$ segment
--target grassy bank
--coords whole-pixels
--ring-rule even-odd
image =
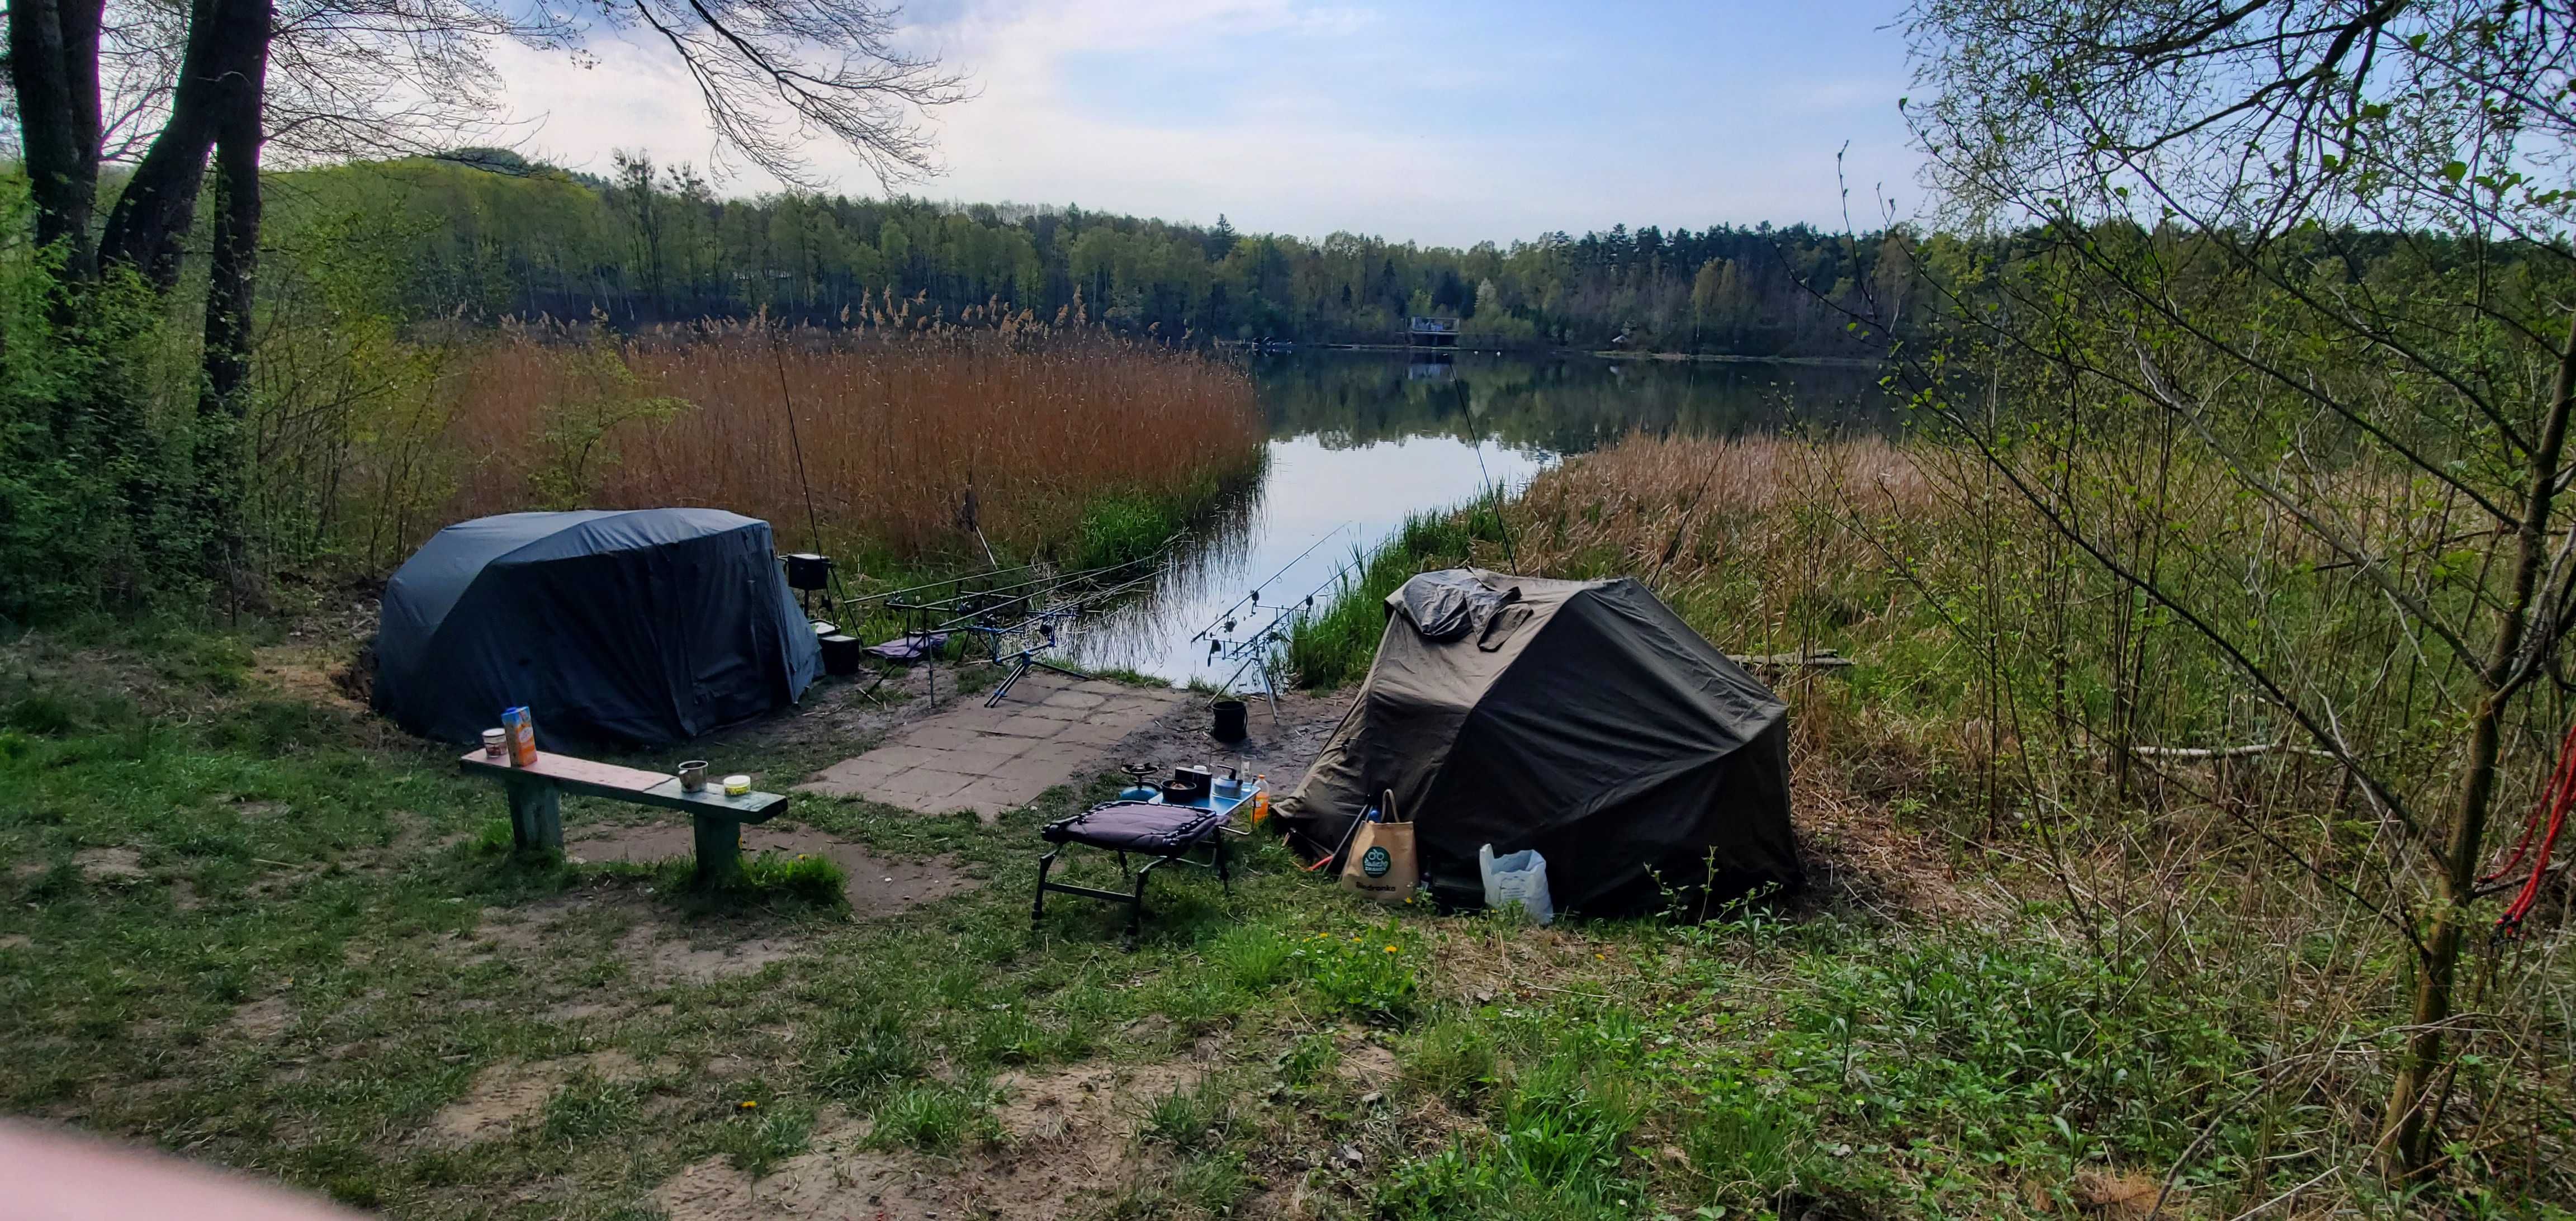
[[[2066,1123],[2093,1166],[2140,1166],[2221,1202],[2209,1211],[2229,1216],[2276,1196],[2367,1213],[2397,1206],[2371,1155],[2405,1016],[2404,933],[2387,910],[2415,900],[2414,882],[2370,861],[2369,814],[2329,764],[2270,747],[2295,733],[2250,705],[2231,659],[2099,575],[1976,461],[1918,442],[1636,438],[1544,473],[1507,506],[1416,521],[1368,561],[1366,579],[1295,635],[1289,655],[1311,684],[1332,685],[1363,674],[1384,621],[1383,596],[1412,572],[1470,563],[1573,579],[1636,575],[1721,648],[1749,656],[1832,648],[1859,663],[1847,671],[1768,671],[1789,705],[1802,834],[1829,843],[1838,810],[1883,809],[1895,834],[1938,843],[1947,868],[2006,906],[1917,925],[1915,950],[1966,955],[1940,988],[2025,969],[1974,947],[1989,937],[2053,943],[2051,969],[2113,972],[2138,990],[2193,996],[2190,1018],[2146,1022],[2163,1091],[2121,1123]],[[2455,1159],[2414,1207],[2558,1217],[2576,1189],[2556,1164],[2574,1141],[2564,1069],[2576,1056],[2565,885],[2556,882],[2526,940],[2493,942],[2477,1012],[2455,1032],[2474,1050],[2456,1071]],[[2159,530],[2180,532],[2225,563],[2202,596],[2316,690],[2359,691],[2390,670],[2382,640],[2355,631],[2348,596],[2308,580],[2332,559],[2291,544],[2212,470],[2174,463],[2156,492],[2163,523],[2122,538],[2122,554],[2155,557]],[[2413,688],[2383,686],[2369,716],[2349,723],[2351,748],[2437,792],[2449,763],[2393,727],[2432,720]],[[2555,704],[2544,703],[2508,750],[2506,810],[2525,809],[2548,762]],[[1918,1081],[1885,1092],[1884,1124],[1854,1146],[1954,1149],[1900,1113],[1940,1088]],[[2146,517],[2134,476],[2109,462],[2056,476],[2120,513]],[[2089,1049],[2123,1037],[2066,1008]],[[2032,1079],[2071,1089],[2084,1073],[2072,1062]],[[1844,1015],[1849,1024],[1889,1021],[1883,1002]],[[2218,760],[2192,749],[2245,742],[2254,749]],[[2027,1164],[2025,1152],[1987,1151],[1997,1169]],[[1883,1088],[1874,1073],[1850,1087],[1863,1095]],[[2356,468],[2343,474],[2356,493],[2372,480]]]
[[[0,1107],[243,1167],[404,1217],[687,1218],[835,1208],[1049,1217],[1590,1218],[1729,1216],[2569,1216],[2569,943],[2558,906],[2485,958],[2446,1124],[2455,1153],[2427,1183],[2394,1185],[2371,1169],[2377,1103],[2399,1035],[2398,936],[2301,854],[2356,847],[2364,833],[2302,757],[2197,763],[2129,776],[2027,711],[2062,686],[2078,729],[2122,704],[2080,675],[2022,677],[2023,656],[2081,658],[2104,642],[2070,627],[2113,605],[2080,584],[1982,603],[1974,575],[2006,594],[2055,571],[2015,518],[1934,454],[1887,445],[1636,440],[1553,470],[1501,511],[1413,522],[1302,643],[1355,674],[1403,574],[1461,560],[1581,575],[1636,572],[1731,652],[1841,648],[1854,670],[1774,676],[1792,707],[1795,817],[1816,889],[1796,906],[1689,921],[1580,922],[1548,930],[1357,902],[1258,843],[1230,900],[1204,875],[1162,876],[1141,952],[1119,954],[1114,910],[1066,900],[1030,930],[1027,889],[1038,824],[1115,791],[1115,773],[1089,775],[992,826],[800,795],[792,828],[865,849],[873,876],[942,870],[957,886],[890,916],[849,910],[811,862],[774,857],[738,895],[691,896],[671,864],[509,860],[496,796],[314,682],[314,647],[284,632],[37,634],[0,656],[0,968]],[[800,716],[692,749],[778,785],[870,745],[883,721],[837,722],[828,685]],[[2157,669],[2189,695],[2157,729],[2195,724],[2205,671],[2178,647]],[[650,816],[575,800],[566,821],[581,836]],[[1114,886],[1115,867],[1094,860],[1072,877]]]
[[[1024,889],[1034,827],[1115,785],[1103,775],[989,828],[853,802],[800,799],[795,817],[892,860],[944,862],[972,880],[964,892],[889,920],[862,922],[795,881],[714,907],[674,891],[671,869],[507,859],[493,792],[455,776],[446,756],[279,678],[298,645],[177,633],[134,653],[45,636],[13,646],[0,695],[0,856],[11,862],[0,912],[0,1035],[18,1052],[0,1073],[0,1107],[213,1159],[404,1217],[706,1216],[713,1191],[793,1202],[878,1171],[989,1185],[995,1216],[1627,1217],[1650,1215],[2044,1215],[2128,1199],[2197,1132],[2179,1098],[2215,1099],[2244,1059],[2234,978],[2153,987],[2147,962],[2094,957],[2041,907],[1978,928],[1930,929],[1838,903],[1792,921],[1757,913],[1686,928],[1645,921],[1545,930],[1356,903],[1260,846],[1230,901],[1202,876],[1165,878],[1143,951],[1121,955],[1109,908],[1060,902],[1033,936]],[[2213,1214],[2268,1182],[2256,1126],[2228,1129],[2184,1197]],[[719,743],[728,766],[793,776],[850,744]],[[1036,1127],[1052,1105],[1079,1116],[1085,1081],[1103,1088],[1112,1131]],[[575,837],[630,813],[575,800],[566,810]],[[1064,1170],[1066,1141],[1091,1170]]]

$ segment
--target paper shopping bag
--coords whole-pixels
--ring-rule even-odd
[[[1419,879],[1413,823],[1363,822],[1352,840],[1342,871],[1342,886],[1385,903],[1402,903],[1413,893]]]

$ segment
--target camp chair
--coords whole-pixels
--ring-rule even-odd
[[[859,694],[873,701],[879,688],[898,671],[920,661],[935,661],[937,655],[947,642],[950,633],[909,631],[902,635],[864,648],[862,653],[887,664],[877,668],[874,680]]]
[[[1230,814],[1188,806],[1136,801],[1118,801],[1096,806],[1081,814],[1045,825],[1040,835],[1056,847],[1039,858],[1037,885],[1032,914],[1033,928],[1042,922],[1046,894],[1051,891],[1128,905],[1130,910],[1124,948],[1134,950],[1140,935],[1147,876],[1159,865],[1173,861],[1214,870],[1230,896],[1230,867],[1223,833]],[[1153,857],[1133,874],[1133,894],[1049,881],[1050,868],[1064,848],[1075,843],[1118,853],[1122,876],[1126,875],[1129,853]],[[1213,864],[1188,859],[1186,854],[1204,843],[1213,847]]]

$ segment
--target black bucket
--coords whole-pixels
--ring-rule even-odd
[[[855,674],[860,668],[862,644],[859,638],[836,633],[819,637],[821,656],[827,674],[833,676],[847,676]]]
[[[1216,740],[1229,743],[1241,741],[1248,736],[1247,706],[1244,701],[1228,699],[1215,701],[1213,705],[1213,722],[1211,733]]]

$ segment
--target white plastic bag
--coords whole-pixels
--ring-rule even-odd
[[[1529,918],[1543,926],[1552,923],[1554,914],[1550,897],[1544,857],[1535,850],[1525,850],[1497,857],[1490,844],[1480,846],[1479,859],[1486,907],[1500,912],[1516,902]]]

